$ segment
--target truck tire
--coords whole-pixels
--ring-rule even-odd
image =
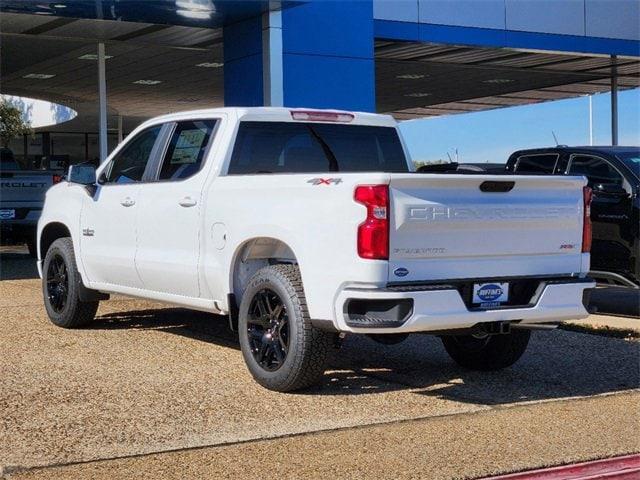
[[[333,336],[312,326],[307,307],[301,277],[297,266],[283,264],[264,267],[253,275],[243,295],[239,310],[239,340],[243,356],[249,372],[258,383],[267,389],[280,392],[288,392],[302,389],[318,383],[325,370],[329,352],[333,344]]]
[[[43,266],[43,276],[42,283],[45,308],[52,323],[62,328],[75,328],[83,326],[91,322],[94,318],[100,301],[88,301],[84,302],[80,300],[80,290],[82,286],[82,281],[77,268],[72,240],[68,237],[59,239],[53,242],[46,254]]]
[[[489,371],[499,370],[511,366],[525,353],[530,337],[530,330],[520,329],[514,329],[508,334],[479,336],[469,335],[456,336],[452,335],[442,337],[442,341],[447,352],[455,362],[464,367],[472,370]]]

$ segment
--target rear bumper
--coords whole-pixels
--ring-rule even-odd
[[[457,289],[447,285],[433,285],[422,290],[396,291],[388,289],[360,289],[350,288],[342,290],[337,297],[335,305],[335,321],[337,330],[358,333],[390,333],[433,332],[469,328],[482,323],[520,320],[520,325],[557,322],[588,317],[588,312],[584,303],[588,298],[588,291],[596,286],[591,279],[575,279],[559,281],[544,280],[527,306],[480,310],[468,308]],[[377,312],[371,315],[357,315],[368,307]]]

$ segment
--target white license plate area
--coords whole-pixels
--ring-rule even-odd
[[[0,220],[6,220],[15,219],[15,209],[0,209]]]
[[[498,307],[509,300],[509,284],[505,282],[488,282],[486,283],[476,283],[473,287],[473,296],[472,303],[481,308],[487,308]]]

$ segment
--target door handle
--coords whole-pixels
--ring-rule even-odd
[[[179,205],[183,207],[191,207],[196,205],[197,201],[191,197],[190,196],[186,196],[179,201]]]
[[[134,200],[130,197],[126,197],[120,201],[121,205],[125,207],[130,207],[134,205],[135,205],[135,200]]]

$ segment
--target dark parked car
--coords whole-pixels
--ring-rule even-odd
[[[592,275],[597,278],[609,280],[631,286],[640,284],[640,244],[639,240],[640,228],[640,147],[573,147],[559,146],[559,147],[517,151],[510,156],[506,165],[506,173],[527,174],[581,175],[587,176],[589,186],[593,189],[593,198],[591,210],[593,229],[593,242],[591,254]]]

